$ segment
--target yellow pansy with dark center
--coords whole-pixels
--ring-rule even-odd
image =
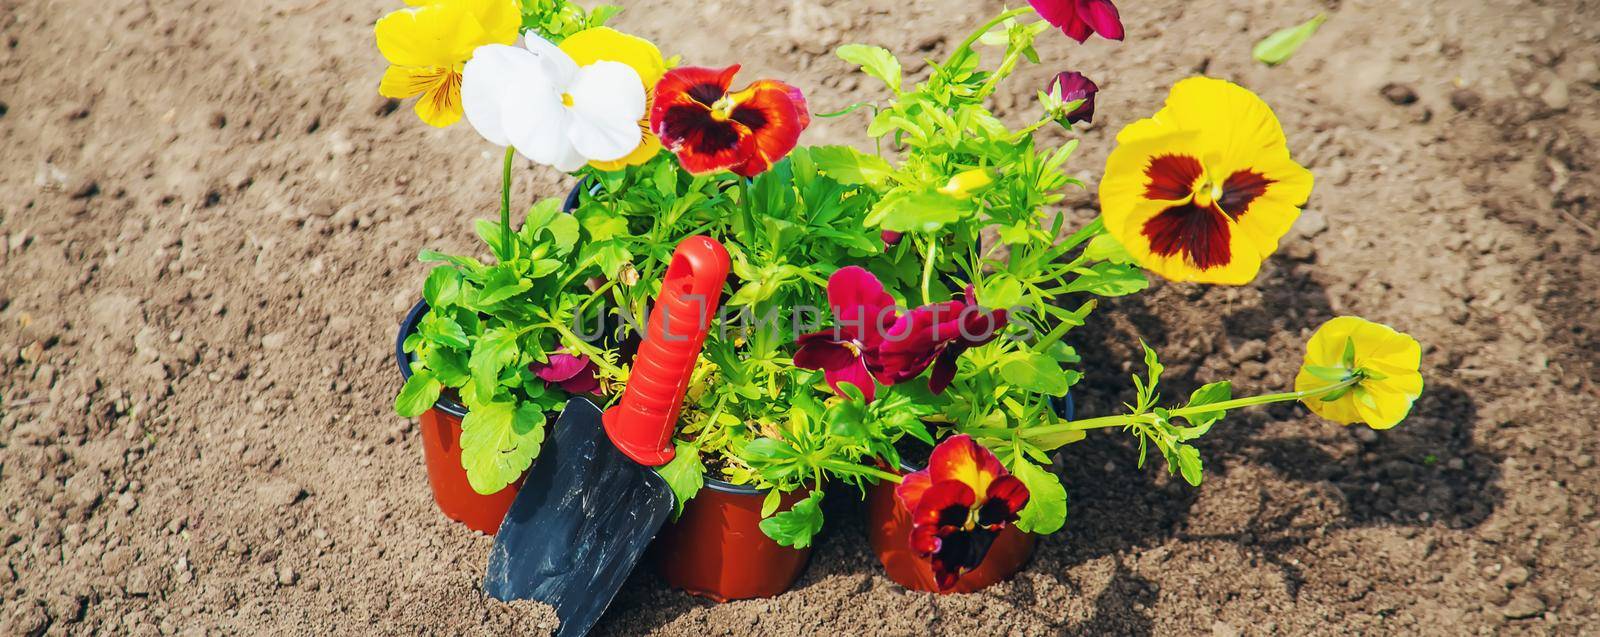
[[[1290,157],[1281,127],[1268,106],[1248,90],[1223,80],[1192,78],[1175,85],[1163,109],[1153,117],[1130,124],[1117,136],[1118,147],[1111,153],[1099,191],[1106,228],[1142,266],[1172,280],[1242,285],[1255,277],[1263,260],[1274,252],[1310,194],[1313,176]]]

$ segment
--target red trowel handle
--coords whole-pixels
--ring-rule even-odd
[[[603,413],[603,425],[612,443],[627,456],[642,465],[659,467],[675,457],[671,438],[694,367],[717,311],[719,298],[731,264],[726,249],[716,240],[703,236],[695,236],[680,242],[666,271],[658,299],[650,315],[645,335],[634,360],[631,373],[620,402]]]

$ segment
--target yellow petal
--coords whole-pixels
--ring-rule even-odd
[[[390,66],[386,71],[380,83],[379,92],[382,96],[398,99],[404,99],[421,94],[445,80],[449,70],[444,67],[417,68],[413,67]]]
[[[1348,393],[1334,401],[1324,401],[1319,396],[1301,400],[1312,412],[1320,417],[1345,425],[1362,422],[1362,418],[1356,409],[1352,393]],[[1295,382],[1295,391],[1310,391],[1329,386],[1333,383],[1317,377],[1302,369],[1297,375]]]
[[[413,110],[421,120],[434,127],[447,127],[460,120],[463,113],[460,92],[462,75],[453,71],[443,75],[441,80],[424,92],[415,105]]]
[[[432,5],[394,11],[377,21],[374,31],[379,51],[393,65],[413,67],[451,66],[464,60],[455,58],[455,39],[461,23],[466,17],[466,13],[451,5]]]
[[[1247,164],[1261,152],[1284,146],[1286,142],[1281,125],[1267,104],[1252,92],[1228,81],[1204,77],[1193,77],[1178,82],[1170,92],[1165,106],[1154,118],[1179,129],[1200,131],[1202,146],[1221,151],[1221,160],[1231,165]]]
[[[569,36],[558,47],[569,55],[580,67],[589,65],[602,60],[622,63],[634,69],[639,76],[646,90],[651,90],[666,72],[666,65],[661,53],[655,45],[647,40],[606,27],[593,27]]]

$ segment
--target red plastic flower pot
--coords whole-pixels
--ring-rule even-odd
[[[429,480],[437,505],[446,516],[482,533],[494,536],[515,499],[522,484],[521,478],[494,494],[482,495],[472,489],[462,466],[460,445],[461,417],[436,406],[421,415],[422,438]]]
[[[892,580],[910,590],[943,593],[970,593],[1009,578],[1022,568],[1032,555],[1036,544],[1036,536],[1019,530],[1013,525],[1007,525],[996,537],[982,563],[976,568],[962,575],[954,586],[947,590],[939,590],[932,568],[928,560],[917,555],[910,546],[912,516],[895,497],[895,483],[884,481],[868,488],[868,528],[870,544]],[[915,470],[902,466],[899,473],[909,473]]]
[[[653,546],[654,561],[661,576],[669,585],[719,602],[775,596],[788,590],[801,574],[809,560],[810,548],[796,549],[782,546],[765,535],[759,527],[764,493],[753,488],[735,485],[707,477],[704,487],[686,504],[682,516],[662,529]],[[799,490],[782,495],[779,510],[786,510],[809,495],[809,490]]]
[[[424,454],[430,483],[436,503],[444,514],[474,530],[491,535],[497,532],[502,520],[514,501],[522,483],[520,479],[498,492],[487,495],[478,494],[470,485],[461,460],[460,438],[462,431],[461,423],[468,410],[454,401],[442,398],[420,417]],[[411,357],[403,348],[404,339],[412,333],[428,310],[426,302],[419,301],[412,309],[401,326],[396,347],[397,362],[403,377],[409,378]]]

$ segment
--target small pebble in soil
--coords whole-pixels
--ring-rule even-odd
[[[1566,81],[1559,79],[1554,79],[1544,91],[1540,93],[1540,98],[1549,109],[1559,112],[1567,110],[1570,105],[1570,90]]]
[[[1482,104],[1483,98],[1474,90],[1467,88],[1461,88],[1451,92],[1450,101],[1452,107],[1458,111],[1467,111],[1476,108]]]
[[[1416,103],[1419,97],[1411,87],[1402,84],[1394,83],[1389,83],[1382,87],[1380,91],[1383,97],[1392,103],[1398,105],[1408,105]]]
[[[1534,617],[1542,614],[1547,606],[1540,598],[1529,593],[1523,593],[1513,597],[1502,609],[1503,616],[1508,619],[1525,619]]]

